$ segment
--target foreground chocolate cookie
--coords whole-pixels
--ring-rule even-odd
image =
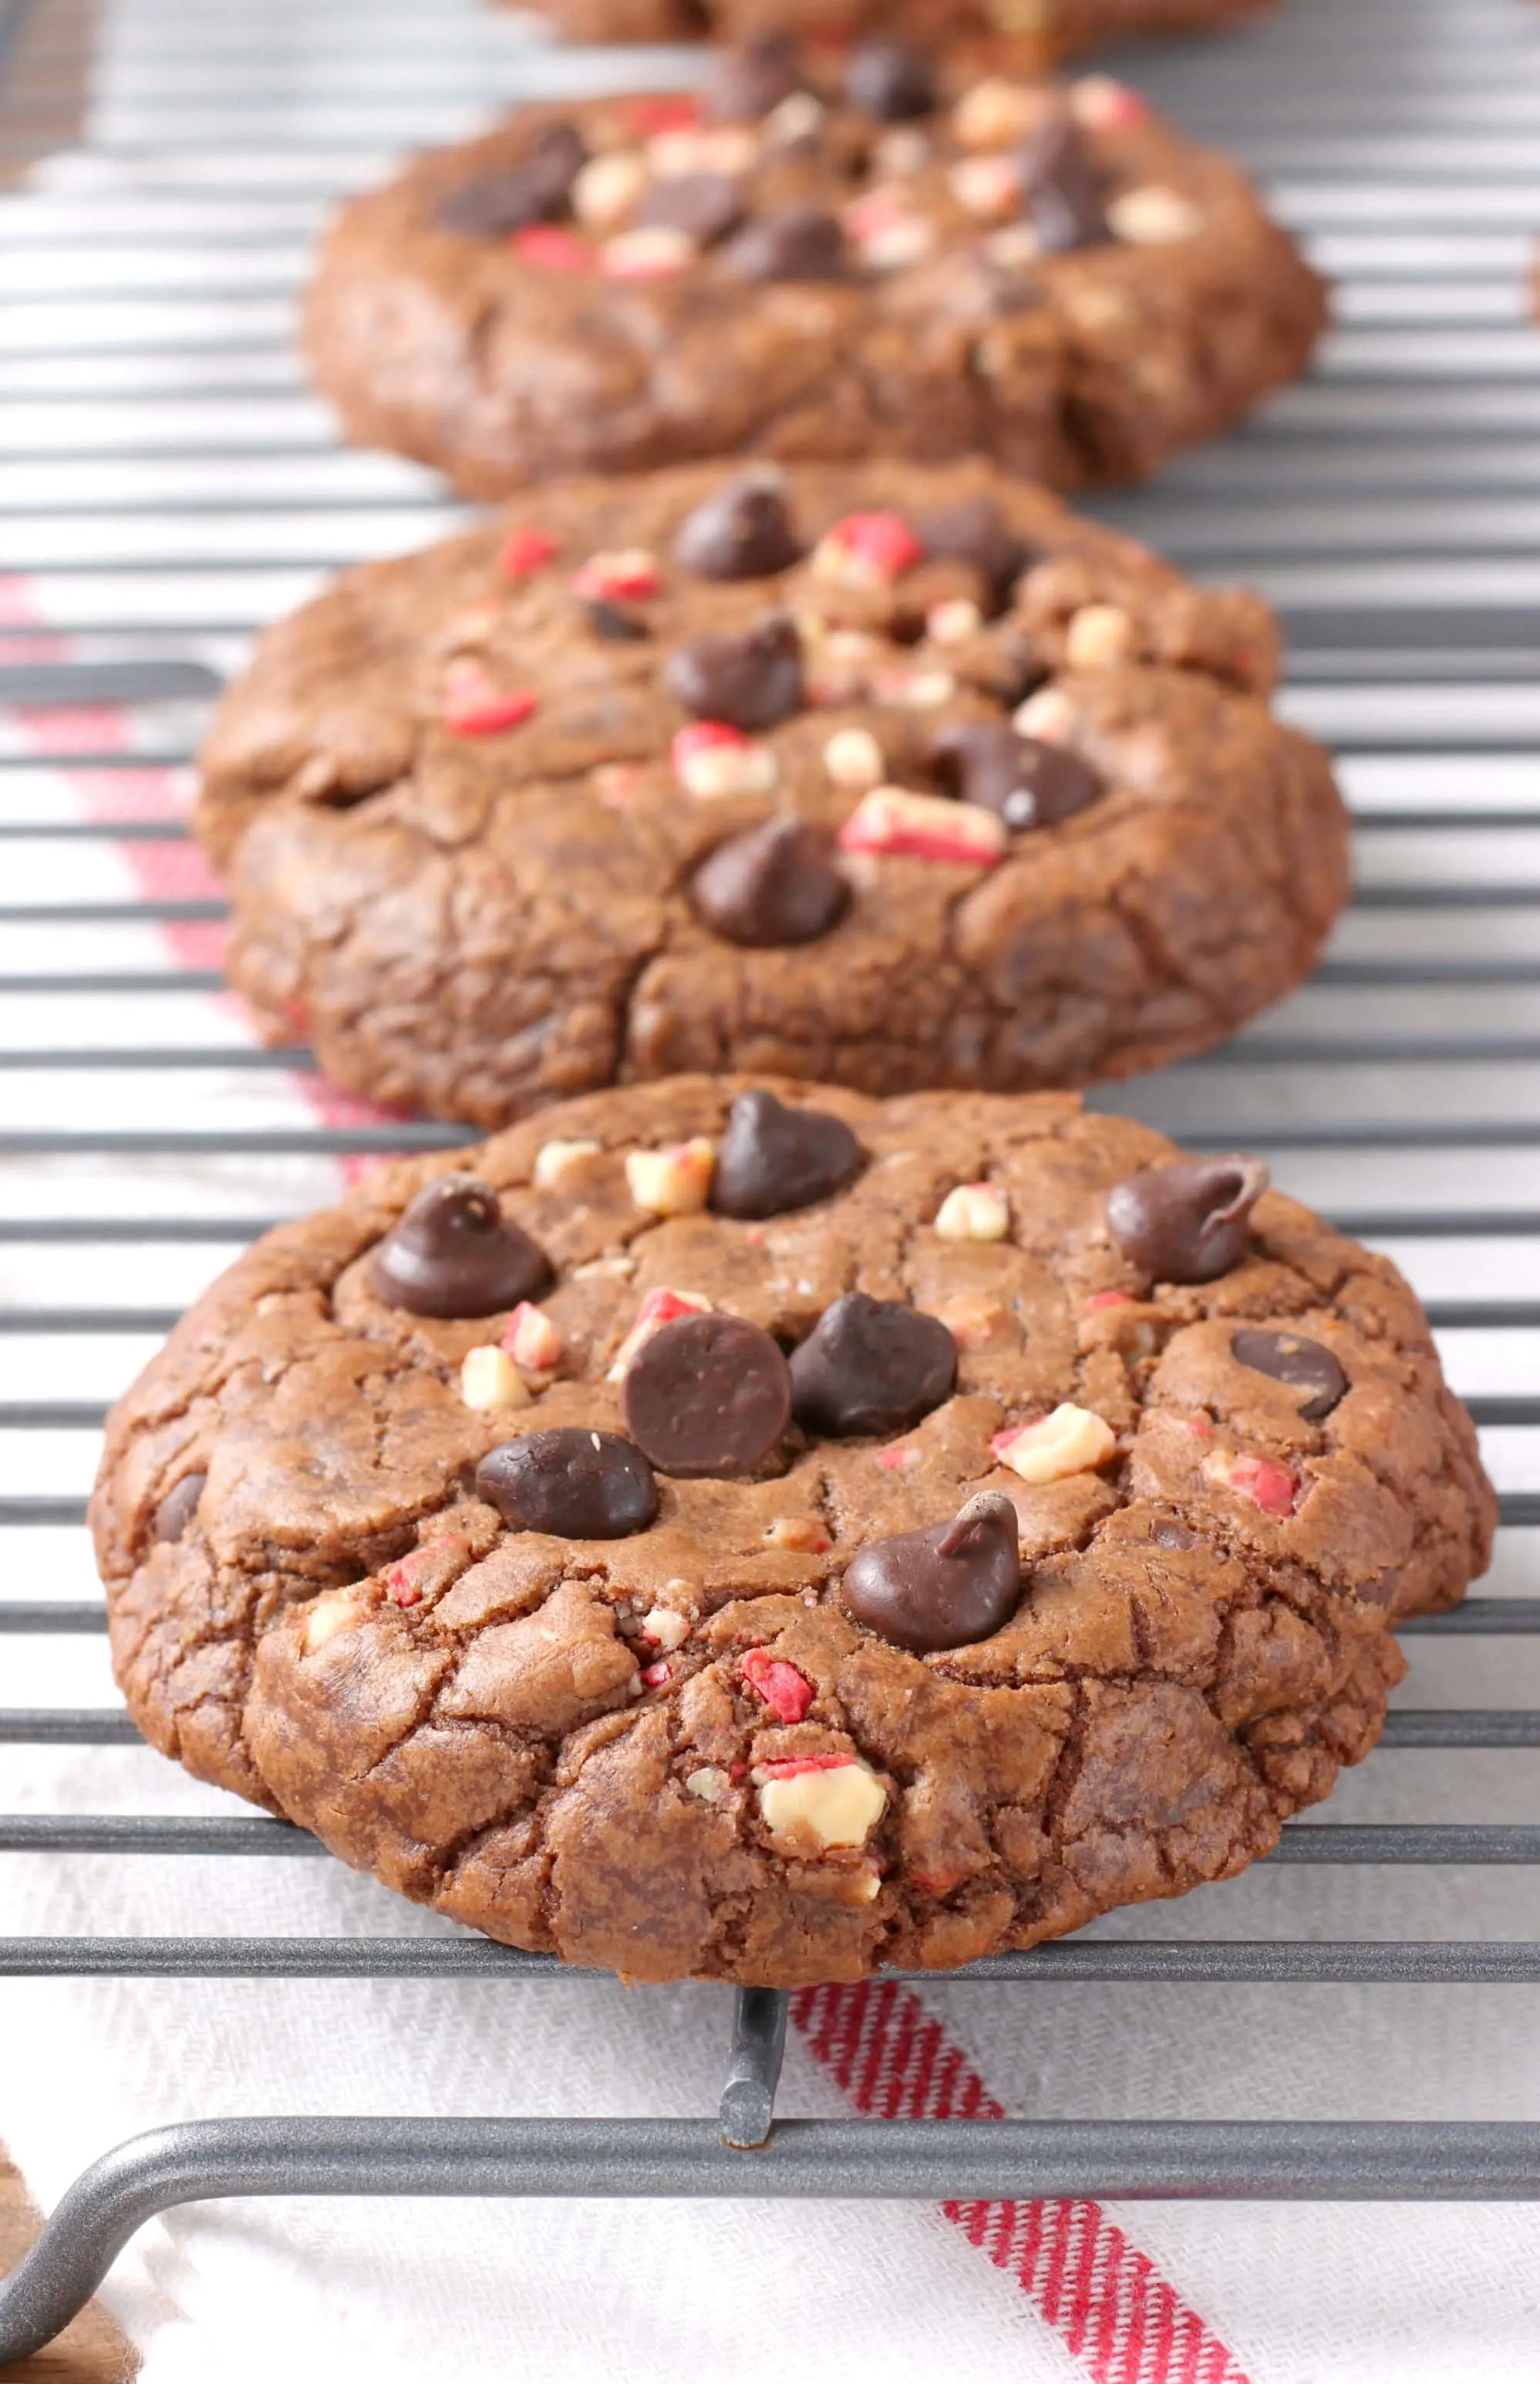
[[[1422,1310],[1394,1270],[1276,1193],[1241,1156],[1196,1170],[1150,1131],[1055,1097],[921,1096],[883,1105],[835,1088],[694,1078],[590,1097],[464,1156],[381,1171],[333,1211],[270,1234],[205,1296],[112,1417],[93,1511],[119,1681],[145,1735],[195,1772],[310,1827],[343,1859],[492,1937],[654,1980],[690,1975],[776,1983],[858,1978],[888,1963],[942,1967],[1058,1935],[1118,1906],[1239,1871],[1378,1737],[1401,1617],[1452,1604],[1487,1558],[1494,1510],[1468,1418],[1444,1386]],[[457,1319],[402,1302],[381,1259],[467,1165],[514,1237],[550,1269],[540,1300]],[[750,1120],[760,1161],[751,1216],[739,1215],[723,1169]],[[876,1377],[900,1423],[853,1404]],[[767,1136],[768,1102],[805,1129]],[[838,1161],[816,1194],[807,1153]]]
[[[1121,1074],[1212,1044],[1306,975],[1348,890],[1346,821],[1323,755],[1269,714],[1276,626],[1257,599],[1194,589],[1140,548],[1070,516],[1056,500],[975,466],[703,468],[542,491],[496,524],[404,560],[359,568],[264,639],[206,745],[197,832],[233,884],[230,975],[273,1040],[308,1036],[331,1075],[364,1095],[489,1126],[587,1086],[700,1066],[759,1066],[886,1093],[938,1085],[1018,1089]]]
[[[1272,0],[534,0],[535,6],[570,38],[608,43],[688,41],[708,31],[730,42],[762,37],[767,26],[817,38],[853,36],[875,50],[890,48],[894,35],[950,49],[960,41],[997,43],[1016,59],[1046,65],[1092,45],[1149,34],[1202,32],[1250,20],[1261,15]]]
[[[422,157],[398,180],[345,205],[327,239],[307,308],[306,341],[316,378],[356,441],[398,449],[441,467],[471,494],[493,496],[566,473],[630,471],[722,453],[793,459],[990,455],[1009,470],[1064,487],[1141,478],[1181,444],[1213,435],[1304,367],[1324,322],[1324,290],[1233,163],[1182,141],[1124,87],[1096,77],[1068,87],[993,77],[965,81],[889,43],[852,53],[843,90],[774,43],[726,54],[703,99],[615,98],[518,111],[485,139]]]

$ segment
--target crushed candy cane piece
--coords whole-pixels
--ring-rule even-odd
[[[925,615],[925,633],[932,642],[943,645],[962,644],[978,633],[984,626],[984,617],[979,604],[966,597],[948,600],[932,606]]]
[[[652,1607],[640,1620],[637,1629],[640,1637],[657,1645],[665,1653],[673,1653],[683,1644],[689,1634],[689,1624],[687,1619],[671,1608]]]
[[[1012,716],[1012,726],[1023,735],[1041,742],[1066,745],[1072,741],[1075,726],[1076,715],[1069,699],[1061,689],[1050,686],[1040,689],[1023,703]]]
[[[716,1158],[715,1146],[709,1138],[697,1136],[689,1141],[651,1151],[638,1150],[627,1154],[625,1164],[628,1190],[635,1205],[662,1217],[694,1214],[704,1209],[709,1197]]]
[[[700,800],[769,793],[778,782],[779,772],[775,751],[726,724],[700,720],[678,731],[672,739],[671,757],[676,777],[687,792]]]
[[[1298,1476],[1289,1469],[1271,1459],[1246,1454],[1230,1457],[1217,1450],[1204,1460],[1203,1471],[1210,1478],[1257,1506],[1262,1512],[1278,1519],[1286,1519],[1296,1513],[1301,1486]]]
[[[649,180],[647,164],[640,152],[620,150],[590,158],[578,174],[571,193],[572,207],[579,221],[602,230],[621,219],[641,195]]]
[[[536,696],[528,690],[500,690],[478,663],[467,660],[452,661],[445,673],[442,717],[444,726],[451,734],[467,739],[499,734],[525,724],[539,707]]]
[[[1082,1472],[1094,1471],[1116,1454],[1116,1434],[1099,1415],[1072,1403],[1063,1403],[1040,1421],[997,1434],[989,1444],[993,1458],[1033,1486],[1041,1486]]]
[[[969,865],[993,866],[1007,848],[1008,831],[1003,819],[982,806],[919,794],[886,785],[869,791],[845,824],[838,838],[840,850],[852,853],[891,854]]]
[[[531,224],[513,233],[510,245],[521,262],[540,269],[559,272],[586,273],[593,270],[594,255],[588,243],[555,225]]]
[[[1146,120],[1149,113],[1148,104],[1133,89],[1110,76],[1095,75],[1079,78],[1071,85],[1069,98],[1072,114],[1082,128],[1095,131],[1120,131]]]
[[[1005,154],[974,155],[959,160],[950,170],[948,180],[954,198],[969,214],[984,219],[996,219],[1009,216],[1020,205],[1022,193],[1020,174],[1014,160]]]
[[[745,1682],[782,1723],[794,1724],[803,1720],[815,1697],[814,1685],[793,1665],[773,1658],[764,1647],[754,1647],[740,1659],[739,1671]]]
[[[766,1527],[764,1536],[772,1545],[803,1553],[820,1554],[827,1551],[832,1545],[831,1539],[820,1524],[812,1518],[778,1518]]]
[[[850,587],[873,588],[891,584],[924,559],[925,547],[905,517],[895,511],[868,511],[848,514],[824,535],[813,551],[811,566],[813,577]]]
[[[559,1363],[563,1346],[559,1332],[544,1310],[530,1302],[521,1300],[514,1310],[503,1337],[502,1347],[521,1370],[532,1372],[549,1372]]]
[[[669,1658],[665,1658],[644,1668],[639,1676],[647,1688],[658,1688],[667,1685],[674,1676],[674,1666]]]
[[[687,1793],[707,1805],[714,1806],[720,1804],[728,1793],[730,1783],[727,1772],[716,1766],[702,1766],[687,1776],[684,1784]]]
[[[595,1140],[580,1138],[553,1138],[540,1147],[533,1162],[532,1180],[536,1186],[546,1189],[557,1188],[569,1170],[583,1161],[601,1155],[602,1146]]]
[[[852,727],[838,732],[823,746],[823,761],[829,777],[837,786],[864,791],[881,783],[885,773],[885,757],[876,738],[865,729]]]
[[[623,1381],[641,1345],[661,1326],[687,1315],[711,1312],[712,1301],[693,1294],[659,1287],[645,1294],[633,1326],[620,1346],[606,1377],[612,1382]]]
[[[698,254],[695,241],[680,228],[664,225],[643,225],[612,237],[600,252],[600,268],[607,279],[621,280],[647,280],[671,278],[685,270]]]
[[[1179,192],[1160,185],[1147,185],[1122,193],[1108,204],[1106,214],[1109,225],[1120,240],[1139,244],[1165,244],[1191,239],[1202,230],[1204,218],[1201,208]]]
[[[365,1620],[365,1610],[350,1589],[332,1593],[319,1599],[310,1610],[303,1626],[304,1652],[307,1655],[317,1653],[336,1636]]]
[[[912,709],[931,709],[950,702],[956,692],[956,680],[950,672],[936,669],[888,669],[874,675],[871,692],[876,702]]]
[[[975,84],[962,94],[952,111],[952,130],[962,146],[973,149],[993,149],[1012,145],[1036,128],[1043,114],[1043,100],[1038,92],[1001,77],[989,77]]]
[[[1085,1303],[1087,1311],[1094,1313],[1122,1305],[1133,1305],[1132,1295],[1122,1291],[1109,1290],[1091,1295]]]
[[[648,549],[631,549],[596,553],[583,564],[571,581],[573,592],[585,600],[607,602],[635,601],[655,596],[663,586],[656,558]]]
[[[557,542],[540,528],[528,525],[515,527],[507,535],[500,551],[497,562],[498,576],[505,580],[515,581],[530,576],[554,558],[558,551]]]

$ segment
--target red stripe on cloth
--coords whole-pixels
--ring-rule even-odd
[[[942,2204],[942,2216],[1016,2284],[1095,2384],[1248,2384],[1244,2371],[1228,2349],[1097,2203],[1087,2201],[1021,2203],[1000,2201]],[[1003,2119],[1004,2110],[915,1993],[892,1982],[804,1989],[791,1997],[791,2018],[813,2057],[865,2117],[909,2119]]]

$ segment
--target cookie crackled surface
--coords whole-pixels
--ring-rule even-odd
[[[112,1416],[93,1513],[119,1680],[144,1734],[195,1772],[311,1828],[342,1859],[494,1938],[651,1980],[689,1976],[777,1983],[859,1978],[892,1963],[942,1968],[1062,1934],[1106,1910],[1234,1874],[1373,1745],[1399,1665],[1394,1623],[1454,1602],[1488,1557],[1494,1510],[1469,1421],[1443,1384],[1422,1310],[1396,1272],[1275,1192],[1244,1155],[1189,1160],[1136,1124],[1082,1113],[1074,1098],[923,1095],[879,1103],[840,1088],[696,1077],[595,1094],[459,1156],[381,1170],[332,1211],[269,1234],[205,1296]]]
[[[888,43],[857,51],[832,89],[794,47],[770,39],[724,56],[704,95],[611,98],[518,109],[484,138],[421,156],[397,180],[347,202],[325,239],[305,313],[305,341],[315,379],[355,442],[395,449],[440,467],[470,495],[496,498],[537,480],[751,453],[788,461],[987,454],[1011,472],[1065,487],[1141,478],[1181,445],[1214,435],[1304,368],[1325,323],[1325,289],[1236,163],[1182,139],[1124,86],[1096,77],[1071,85],[959,72]]]
[[[1198,590],[1142,548],[1071,515],[1057,499],[975,463],[948,466],[689,467],[627,482],[586,482],[533,493],[496,522],[408,558],[355,568],[265,639],[217,716],[205,752],[196,830],[232,884],[231,977],[272,1040],[309,1037],[329,1074],[358,1093],[486,1127],[590,1087],[702,1068],[751,1067],[888,1094],[936,1086],[1014,1090],[1084,1083],[1158,1064],[1218,1041],[1306,975],[1348,892],[1348,825],[1324,754],[1269,711],[1279,642],[1271,613],[1245,592]]]

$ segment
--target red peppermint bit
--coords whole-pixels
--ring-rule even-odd
[[[1207,1439],[1213,1437],[1213,1426],[1205,1420],[1191,1418],[1174,1418],[1174,1421],[1177,1429],[1196,1438]]]
[[[826,1754],[792,1758],[767,1763],[759,1767],[767,1779],[781,1779],[851,1767],[856,1758],[847,1754]]]
[[[1291,1516],[1296,1512],[1300,1485],[1298,1478],[1290,1470],[1269,1459],[1242,1455],[1234,1459],[1229,1474],[1230,1486],[1237,1495],[1250,1499],[1264,1512],[1278,1519]]]
[[[1022,1434],[1045,1419],[1039,1414],[1025,1418],[1022,1422],[1002,1430],[992,1436],[989,1445],[991,1457],[999,1463],[1007,1461],[1007,1451],[1021,1438]]]
[[[924,559],[925,547],[904,516],[897,512],[872,511],[852,513],[837,523],[827,534],[827,540],[865,567],[876,578],[894,581]]]
[[[997,814],[972,803],[913,793],[898,788],[878,787],[867,794],[846,821],[837,839],[842,851],[900,856],[963,866],[991,867],[1002,858],[1009,839],[1005,822]]]
[[[649,1666],[640,1672],[640,1679],[645,1686],[655,1689],[666,1685],[674,1676],[672,1660],[666,1658]]]
[[[638,549],[599,553],[588,559],[571,581],[574,593],[586,600],[615,602],[643,599],[659,594],[662,583],[655,559],[648,551]]]
[[[802,1721],[816,1695],[813,1686],[793,1665],[772,1658],[764,1648],[752,1648],[741,1658],[739,1670],[746,1682],[781,1721],[789,1724]]]
[[[512,234],[511,246],[521,261],[540,269],[560,272],[587,273],[594,269],[594,255],[589,244],[558,227],[534,223]]]
[[[641,97],[631,102],[625,111],[626,126],[634,138],[649,138],[660,134],[694,129],[701,121],[701,102],[689,94]]]
[[[392,1568],[386,1577],[385,1589],[387,1597],[399,1608],[409,1608],[423,1601],[423,1591],[413,1581],[409,1568],[412,1560],[405,1559]]]
[[[920,1451],[912,1444],[905,1442],[891,1445],[876,1452],[876,1460],[880,1469],[890,1471],[900,1470],[918,1458]]]
[[[1091,1296],[1086,1300],[1087,1312],[1097,1312],[1125,1304],[1133,1304],[1132,1295],[1118,1291],[1103,1291]]]
[[[682,776],[690,763],[707,752],[729,750],[741,751],[749,749],[751,739],[741,731],[727,724],[709,721],[698,721],[677,731],[672,740],[671,758],[676,774]]]
[[[727,1768],[729,1779],[733,1781],[739,1781],[746,1777],[749,1768],[746,1763],[739,1761],[729,1764]]]
[[[525,724],[537,710],[537,699],[531,691],[517,689],[499,693],[478,669],[472,674],[452,676],[447,686],[443,721],[450,733],[462,738],[479,738],[502,733]]]
[[[553,559],[558,551],[556,542],[543,531],[534,527],[519,526],[511,530],[500,553],[497,567],[501,578],[515,581],[530,576]]]

